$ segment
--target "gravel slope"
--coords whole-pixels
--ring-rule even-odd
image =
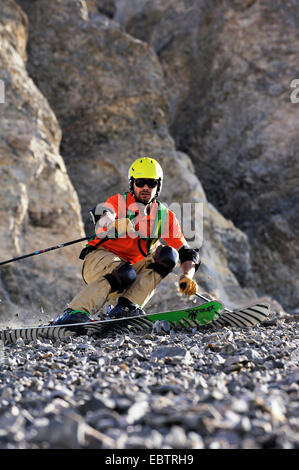
[[[25,343],[20,339],[16,344],[2,347],[0,359],[0,448],[52,449],[63,448],[148,449],[236,449],[269,448],[293,449],[298,448],[299,409],[298,404],[299,357],[295,317],[290,316],[269,321],[249,329],[227,328],[212,331],[162,332],[157,324],[151,334],[113,335],[103,338],[77,337],[54,342],[44,340]]]

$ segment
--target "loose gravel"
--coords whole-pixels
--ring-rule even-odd
[[[298,448],[299,409],[298,404],[299,358],[297,323],[292,319],[279,318],[251,328],[226,328],[215,330],[176,332],[156,324],[151,333],[115,335],[99,338],[84,336],[57,341],[37,340],[29,343],[19,339],[16,344],[0,347],[0,448],[5,449],[86,449],[253,449],[272,448],[293,449]]]

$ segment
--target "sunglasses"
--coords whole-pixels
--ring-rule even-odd
[[[145,186],[146,185],[150,188],[152,189],[158,186],[158,180],[152,179],[140,178],[134,180],[135,184],[138,188],[141,188]]]

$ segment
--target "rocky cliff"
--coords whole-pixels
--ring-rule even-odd
[[[152,0],[119,0],[108,3],[114,6],[113,16],[128,33],[152,45],[158,56],[165,78],[169,108],[168,121],[171,134],[175,140],[176,146],[190,155],[209,199],[222,214],[248,235],[252,263],[251,284],[259,291],[274,295],[288,308],[298,309],[299,235],[298,205],[299,201],[299,162],[298,153],[299,105],[291,102],[290,82],[298,76],[299,5],[297,1],[267,0],[232,0],[224,2],[217,0]],[[98,1],[98,7],[104,9],[107,2]]]
[[[258,2],[241,2],[172,1],[159,2],[58,0],[50,1],[0,0],[1,12],[0,24],[1,58],[0,78],[5,84],[5,104],[0,104],[1,120],[1,224],[1,260],[76,238],[91,230],[87,215],[89,209],[115,192],[126,190],[128,165],[139,155],[154,155],[165,169],[165,182],[161,199],[169,203],[203,203],[203,226],[191,242],[195,246],[201,246],[202,266],[196,277],[203,289],[221,298],[229,305],[246,301],[253,296],[267,294],[281,301],[285,307],[296,308],[297,294],[295,290],[296,218],[294,205],[296,190],[296,108],[284,96],[287,79],[277,74],[280,93],[271,88],[265,104],[260,73],[261,64],[256,63],[257,35],[261,29],[261,45],[269,33],[265,7]],[[0,268],[1,322],[10,315],[30,307],[30,318],[35,319],[41,307],[48,317],[61,310],[80,286],[80,261],[76,259],[81,246],[65,249]],[[286,7],[282,20],[274,10],[269,18],[273,37],[280,37],[280,26],[286,25],[285,48],[272,47],[270,56],[261,52],[259,59],[269,61],[280,70],[277,62],[289,64],[289,73],[295,78],[293,45],[287,46],[287,39],[295,39],[295,29]],[[176,292],[175,282],[177,274],[173,273],[161,285],[149,309],[168,308],[186,302]],[[241,60],[241,51],[231,49],[245,47],[253,32],[247,59]],[[239,74],[253,85],[248,89],[238,82]],[[284,128],[278,127],[284,117]]]
[[[75,238],[84,234],[78,197],[71,183],[63,160],[59,152],[61,132],[58,122],[46,99],[29,76],[26,67],[26,51],[28,21],[26,16],[18,5],[10,1],[0,1],[0,8],[0,55],[1,59],[0,76],[5,85],[5,102],[0,104],[1,122],[0,165],[1,183],[0,187],[1,213],[0,234],[1,232],[0,257],[4,260],[60,243],[67,239]],[[23,322],[30,319],[33,312],[35,318],[43,318],[39,312],[40,308],[51,311],[56,302],[69,297],[69,286],[80,283],[74,250],[65,249],[63,257],[57,251],[47,257],[45,255],[0,267],[0,302],[1,321],[13,320]]]

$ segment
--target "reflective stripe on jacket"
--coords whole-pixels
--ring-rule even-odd
[[[116,231],[111,235],[107,228],[97,227],[94,239],[90,240],[87,246],[87,252],[95,248],[99,245],[112,252],[121,258],[131,262],[133,264],[143,259],[152,249],[155,244],[159,239],[163,239],[169,246],[178,249],[187,244],[175,214],[159,201],[154,201],[150,206],[149,214],[143,212],[144,205],[136,203],[134,196],[130,193],[112,195],[101,207],[105,206],[115,213],[116,219],[129,218],[135,230],[133,237],[130,233],[118,235]]]

